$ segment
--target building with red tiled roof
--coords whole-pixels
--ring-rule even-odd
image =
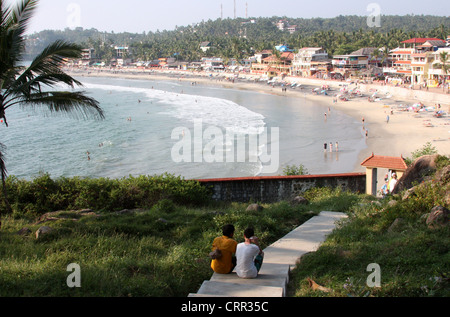
[[[361,164],[362,166],[374,168],[377,167],[381,168],[385,168],[393,170],[404,171],[407,169],[407,166],[403,158],[404,157],[396,157],[386,156],[374,155],[372,152],[372,155],[365,159]]]
[[[400,179],[403,174],[406,170],[407,166],[403,158],[403,157],[382,156],[373,154],[366,159],[360,164],[366,168],[366,194],[376,195],[377,185],[377,169],[382,168],[390,170],[396,173],[398,179]]]
[[[441,41],[445,43],[446,42],[442,39],[436,38],[411,38],[411,39],[403,41],[400,43],[407,44],[422,44],[428,41]]]

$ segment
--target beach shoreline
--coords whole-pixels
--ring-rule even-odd
[[[366,143],[367,147],[358,154],[358,162],[352,172],[364,172],[365,168],[359,164],[373,153],[377,155],[410,157],[412,152],[422,148],[429,141],[441,155],[450,155],[450,95],[416,90],[412,91],[406,88],[359,83],[359,84],[340,81],[290,77],[285,78],[286,82],[295,82],[300,83],[301,87],[283,89],[279,86],[272,86],[257,80],[250,74],[214,73],[181,71],[154,71],[134,69],[130,70],[110,71],[91,69],[65,69],[70,75],[80,77],[103,77],[128,79],[194,82],[198,85],[219,87],[231,89],[239,89],[274,95],[308,99],[344,113],[361,121],[362,134],[367,131]],[[410,106],[421,101],[427,107],[433,107],[446,112],[445,116],[438,118],[433,116],[434,111],[411,112],[397,106],[401,104]],[[344,86],[348,89],[356,89],[363,97],[356,96],[346,101],[336,100],[335,96]],[[313,89],[320,89],[324,84],[330,88],[327,95],[313,93]],[[377,90],[381,100],[369,102],[367,97]]]

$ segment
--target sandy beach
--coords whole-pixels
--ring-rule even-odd
[[[328,81],[315,79],[290,77],[285,78],[285,82],[296,82],[302,85],[293,89],[289,87],[285,90],[280,86],[272,86],[264,82],[256,81],[254,76],[241,74],[237,76],[229,73],[213,74],[176,71],[123,70],[119,71],[73,70],[67,70],[72,76],[113,77],[132,79],[167,80],[176,81],[187,81],[206,86],[210,85],[233,89],[244,89],[283,96],[306,98],[329,106],[331,110],[339,110],[361,121],[361,129],[368,131],[366,140],[367,148],[360,152],[358,161],[361,162],[373,153],[377,155],[410,157],[412,152],[421,148],[429,141],[441,155],[450,155],[450,95],[440,92],[432,92],[375,84],[354,83],[341,81]],[[348,89],[357,89],[362,96],[355,96],[346,101],[339,100],[335,103],[335,97],[344,86]],[[398,105],[411,106],[419,102],[428,107],[428,111],[408,111]],[[328,84],[327,95],[312,93],[313,89],[321,87]],[[376,90],[380,99],[369,103],[368,99]],[[439,118],[433,116],[436,110],[443,110],[446,114]],[[364,168],[358,164],[354,167],[354,172],[364,172]]]

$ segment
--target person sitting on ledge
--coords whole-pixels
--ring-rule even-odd
[[[258,238],[254,236],[254,230],[251,228],[247,228],[244,232],[244,237],[245,241],[237,245],[236,252],[236,257],[237,261],[236,270],[237,275],[242,278],[256,278],[261,268],[263,261],[264,254],[260,247]]]
[[[213,242],[212,248],[213,250],[218,249],[220,250],[221,254],[220,258],[213,259],[211,263],[211,267],[214,272],[222,274],[227,274],[231,273],[236,265],[236,257],[233,255],[236,253],[237,241],[234,240],[233,237],[235,229],[233,225],[228,224],[223,226],[222,230],[223,236],[215,238]]]

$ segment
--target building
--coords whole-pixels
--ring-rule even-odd
[[[429,87],[434,87],[439,86],[439,84],[444,82],[444,77],[446,77],[446,82],[450,84],[450,73],[445,74],[441,67],[442,63],[441,57],[441,53],[446,52],[449,58],[447,62],[450,66],[450,46],[445,46],[447,47],[442,47],[430,53],[431,57],[430,58],[430,63],[428,67],[428,74],[427,83]]]
[[[94,48],[88,48],[86,49],[82,49],[81,52],[81,60],[79,61],[79,65],[82,66],[88,66],[95,62],[94,60],[95,56],[95,52]]]
[[[264,50],[260,52],[257,52],[254,56],[256,62],[261,64],[263,59],[272,55],[274,53],[270,50]]]
[[[335,69],[336,68],[344,69],[349,70],[356,70],[360,69],[367,68],[368,62],[368,56],[364,55],[353,55],[349,54],[351,55],[337,55],[333,56],[332,63]]]
[[[332,60],[333,72],[341,74],[345,78],[354,75],[358,72],[364,71],[368,68],[368,64],[369,58],[365,55],[354,55],[348,54],[350,55],[335,55]]]
[[[121,59],[125,58],[128,53],[129,48],[124,46],[115,46],[114,48],[116,52],[116,58]]]
[[[295,33],[297,30],[297,25],[291,25],[287,27],[288,32],[291,34]]]
[[[443,42],[443,43],[445,47],[445,41],[441,39],[437,38],[411,38],[411,39],[400,42],[403,44],[405,49],[407,45],[408,46],[414,48],[416,48],[416,46],[419,46],[427,42],[428,41],[432,41]]]
[[[443,40],[435,38],[413,38],[402,42],[404,48],[397,48],[391,51],[389,55],[389,58],[391,66],[383,69],[384,73],[388,75],[393,76],[398,80],[411,83],[412,85],[425,83],[428,79],[428,71],[435,58],[433,52],[437,51],[440,47],[445,47],[446,43]]]
[[[209,58],[210,57],[203,57],[201,61],[201,65],[204,71],[224,71],[225,67],[224,66],[223,60],[220,58],[213,57]]]
[[[272,55],[272,51],[264,51],[260,53],[255,54],[255,63],[252,63],[251,68],[251,73],[257,75],[261,75],[269,78],[273,77],[282,76],[286,76],[292,73],[291,72],[292,62],[294,58],[294,52],[290,51],[283,51],[276,55]]]
[[[279,20],[276,24],[277,28],[282,31],[284,31],[289,25],[288,21],[284,20]]]
[[[211,50],[211,43],[206,41],[201,43],[200,44],[200,48],[204,53],[208,51],[210,48]]]
[[[381,54],[379,54],[380,51],[381,50],[375,47],[364,47],[360,49],[351,53],[350,55],[360,55],[367,56],[368,58],[368,65],[371,66],[377,66],[377,67],[381,66],[382,60]]]
[[[273,70],[275,70],[278,74],[279,75],[289,75],[291,72],[291,67],[292,61],[294,57],[294,53],[292,52],[282,52],[279,57],[275,55],[271,55],[263,59],[261,65],[266,66],[264,71],[265,71],[270,68],[272,69],[271,73],[275,72]]]
[[[324,49],[320,47],[306,47],[301,49],[300,49],[298,53],[294,55],[292,63],[292,69],[291,74],[295,76],[301,76],[306,77],[314,75],[317,71],[328,71],[331,65],[331,63],[328,57],[328,53]]]
[[[390,51],[388,61],[389,66],[383,68],[383,72],[387,75],[396,77],[402,80],[405,79],[410,80],[412,73],[411,64],[412,58],[412,54],[414,54],[415,50],[414,48],[397,48]]]
[[[394,172],[399,180],[406,170],[407,166],[402,156],[398,157],[384,156],[376,155],[375,156],[373,152],[372,155],[365,159],[360,165],[366,167],[366,194],[372,195],[376,196],[377,192],[378,174],[377,172],[379,168],[385,169],[389,171],[389,174]]]

